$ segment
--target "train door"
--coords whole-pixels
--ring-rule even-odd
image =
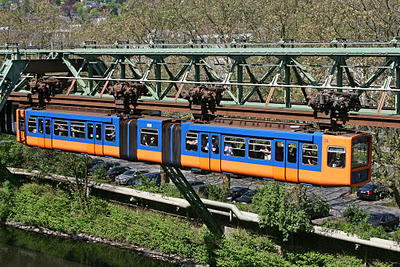
[[[47,117],[44,121],[44,132],[45,142],[44,147],[50,149],[54,148],[53,147],[52,126],[51,128],[52,122],[52,120],[48,118]]]
[[[104,155],[103,148],[103,127],[101,123],[95,123],[94,136],[95,136],[94,140],[95,148],[95,155],[103,156]]]
[[[210,170],[213,171],[217,172],[221,172],[221,156],[220,151],[221,143],[221,138],[220,134],[211,134],[211,140],[209,140],[209,147],[211,147],[210,156]]]
[[[39,137],[37,142],[37,146],[43,148],[45,148],[45,140],[44,125],[45,121],[43,117],[38,117],[37,120],[37,133]]]
[[[285,181],[285,174],[286,176],[285,167],[285,162],[286,164],[285,157],[285,140],[281,140],[276,139],[274,142],[273,152],[274,156],[274,179],[277,180]]]
[[[210,155],[210,134],[208,133],[200,133],[200,144],[199,161],[199,165],[200,169],[205,170],[210,170],[210,160],[211,162]]]
[[[299,165],[298,160],[299,162],[298,149],[299,145],[297,141],[286,141],[286,169],[285,167],[286,173],[286,181],[298,183],[299,181]]]

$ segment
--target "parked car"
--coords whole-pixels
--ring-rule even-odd
[[[115,177],[115,181],[117,184],[124,185],[128,184],[132,182],[132,180],[136,180],[140,175],[150,172],[148,170],[140,169],[131,169]]]
[[[117,166],[108,170],[105,176],[107,177],[105,178],[115,179],[115,177],[129,170],[129,168],[125,166]]]
[[[88,158],[88,166],[92,167],[97,164],[105,162],[104,161],[103,159],[93,158],[89,157],[91,158]]]
[[[203,182],[199,181],[188,181],[189,183],[192,187],[196,193],[202,192],[200,193],[205,193],[207,189],[207,185]]]
[[[191,172],[195,174],[210,174],[211,172],[212,171],[206,170],[204,170],[196,168],[191,168]]]
[[[145,180],[148,181],[156,181],[157,184],[160,184],[161,182],[161,173],[159,172],[153,172],[151,173],[147,173],[140,175],[137,179],[133,180],[132,180],[131,184],[134,185],[142,185]]]
[[[394,215],[394,214],[383,212],[374,212],[372,213],[371,213],[369,218],[368,221],[371,225],[377,226],[381,226],[387,230],[397,230],[397,229],[399,225],[399,216]]]
[[[255,190],[249,190],[240,197],[236,198],[233,202],[235,203],[248,204],[252,203],[252,200],[257,191]]]
[[[226,195],[226,200],[231,201],[233,201],[239,197],[240,197],[249,190],[249,188],[243,187],[232,187]]]
[[[361,199],[376,200],[380,200],[378,199],[386,197],[390,194],[388,188],[380,184],[381,183],[376,183],[370,182],[357,190],[357,196]]]
[[[110,162],[102,162],[98,163],[91,168],[89,169],[88,170],[89,173],[93,173],[94,172],[101,167],[105,169],[107,171],[111,168],[112,168],[119,165],[119,163],[115,162],[116,163]]]

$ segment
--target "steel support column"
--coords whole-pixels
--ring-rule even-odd
[[[222,231],[215,219],[208,210],[199,197],[190,185],[182,173],[178,168],[162,165],[161,166],[162,168],[179,190],[192,207],[196,213],[203,221],[211,232],[216,235],[222,235]]]

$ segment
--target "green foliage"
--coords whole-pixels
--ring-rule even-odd
[[[95,180],[104,179],[106,174],[107,174],[107,170],[102,166],[98,168],[93,172],[92,177]]]
[[[356,205],[353,203],[350,204],[352,205],[347,206],[343,213],[343,216],[346,217],[347,221],[351,223],[356,223],[365,222],[368,220],[369,214],[366,212],[362,210]]]
[[[292,265],[277,253],[273,242],[266,238],[266,237],[254,235],[242,230],[237,231],[232,233],[229,238],[223,240],[221,246],[216,252],[217,256],[217,266],[227,267],[234,266],[290,266]]]
[[[315,195],[314,195],[313,196],[308,198],[307,201],[304,202],[303,208],[310,213],[310,212],[318,214],[321,214],[321,216],[325,217],[329,215],[329,213],[331,206],[326,202],[319,196]]]
[[[318,252],[312,251],[307,251],[309,252],[301,253],[291,252],[285,253],[285,257],[291,262],[297,266],[329,266],[333,267],[346,266],[363,266],[363,260],[352,257],[341,255],[323,254]]]
[[[226,194],[228,193],[228,189],[226,187],[222,187],[222,188],[217,184],[209,184],[211,185],[207,185],[206,191],[207,195],[207,198],[211,200],[225,202],[226,200]]]
[[[300,201],[295,192],[290,192],[287,185],[276,182],[267,182],[263,188],[259,188],[257,193],[253,199],[253,203],[257,212],[260,216],[260,226],[263,227],[277,228],[282,233],[284,241],[287,241],[290,234],[300,231],[307,231],[309,226],[310,221],[306,212],[303,208],[302,210]]]
[[[12,184],[8,181],[5,181],[2,188],[0,188],[0,221],[5,221],[7,218],[9,214],[11,206],[12,206],[13,196]]]

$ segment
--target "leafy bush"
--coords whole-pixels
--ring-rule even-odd
[[[10,182],[9,181],[5,181],[2,188],[0,188],[0,221],[5,221],[9,214],[11,206],[12,208],[13,193],[12,186]]]
[[[260,216],[260,227],[266,227],[277,228],[282,234],[284,241],[287,241],[290,234],[300,231],[307,231],[310,223],[307,212],[305,210],[300,208],[301,204],[295,194],[287,190],[287,185],[276,182],[268,182],[263,188],[259,188],[257,194],[254,196],[253,203],[257,212]]]
[[[362,210],[356,205],[353,203],[350,205],[344,210],[343,215],[347,220],[348,221],[352,223],[359,223],[363,221],[365,222],[368,220],[369,216],[370,215],[366,212]]]
[[[230,237],[222,241],[220,248],[216,251],[217,257],[217,266],[227,267],[234,266],[291,266],[290,262],[286,261],[281,255],[277,254],[274,243],[265,237],[253,235],[243,230],[239,230],[236,232],[232,233]]]

